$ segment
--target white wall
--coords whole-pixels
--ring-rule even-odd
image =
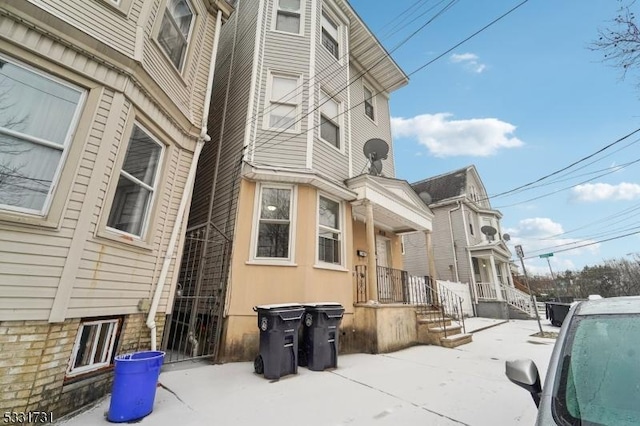
[[[462,302],[462,309],[465,316],[472,317],[474,316],[472,303],[472,299],[469,288],[468,284],[456,282],[437,280],[437,284],[449,290],[463,299]]]

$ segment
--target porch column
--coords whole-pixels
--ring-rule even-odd
[[[378,300],[377,293],[377,273],[376,250],[376,246],[374,226],[373,206],[370,201],[365,201],[366,215],[366,220],[365,224],[366,232],[366,238],[368,255],[367,272],[367,290],[368,300]]]
[[[437,279],[436,274],[435,260],[434,257],[432,241],[432,232],[428,230],[424,231],[426,243],[429,271],[429,275],[433,281]]]
[[[495,259],[493,255],[490,255],[490,265],[492,277],[492,280],[494,284],[496,292],[497,298],[497,300],[501,301],[503,300],[501,288],[498,278]]]

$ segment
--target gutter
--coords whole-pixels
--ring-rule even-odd
[[[458,266],[458,262],[455,245],[452,221],[451,217],[451,213],[460,209],[461,205],[459,201],[457,203],[457,207],[453,208],[448,211],[451,241],[452,245],[452,250],[454,262],[454,267],[456,282],[460,282],[459,275]]]
[[[198,137],[193,159],[189,171],[183,194],[181,199],[174,226],[165,255],[161,271],[149,311],[147,318],[146,324],[150,331],[151,337],[151,351],[157,350],[156,324],[155,319],[162,293],[164,289],[169,269],[182,226],[189,199],[193,190],[197,166],[200,155],[205,143],[210,141],[210,137],[207,133],[207,124],[210,107],[217,54],[221,28],[222,24],[222,11],[218,10],[216,21],[216,25],[207,86],[205,97],[205,104],[203,110],[203,121],[201,131]]]

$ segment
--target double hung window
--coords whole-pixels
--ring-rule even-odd
[[[271,79],[269,103],[268,112],[267,127],[276,130],[299,131],[299,123],[297,118],[299,107],[299,77],[277,74],[271,74]]]
[[[275,30],[296,34],[301,34],[301,0],[277,0],[277,8]]]
[[[318,260],[321,262],[339,265],[342,263],[342,237],[341,208],[340,203],[326,197],[320,196],[318,206]]]
[[[339,51],[339,31],[338,26],[324,11],[322,14],[322,45],[338,60],[340,56]]]
[[[258,219],[255,258],[269,258],[290,259],[291,224],[292,212],[292,197],[293,189],[290,187],[274,187],[262,186],[260,193],[259,215]]]
[[[48,208],[76,127],[85,95],[84,91],[40,72],[36,72],[0,57],[0,207],[16,211],[44,215]]]
[[[157,189],[158,181],[158,173],[163,152],[163,146],[155,140],[138,125],[134,125],[119,179],[107,224],[111,228],[140,237],[144,234],[149,219],[153,198]]]
[[[181,71],[183,66],[194,21],[194,15],[192,7],[187,0],[168,0],[158,36],[158,42],[176,68]]]
[[[320,138],[337,148],[340,149],[341,145],[340,116],[340,104],[323,91],[321,91],[320,100]]]

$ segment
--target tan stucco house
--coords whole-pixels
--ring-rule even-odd
[[[219,31],[233,9],[222,0],[32,0],[1,2],[0,13],[0,412],[53,411],[55,419],[103,395],[109,389],[114,354],[156,347],[177,278],[176,258],[180,258],[196,162],[202,146],[209,138],[206,124]]]
[[[376,333],[384,327],[387,337],[415,333],[415,311],[410,322],[383,321],[376,316],[381,301],[394,285],[401,285],[398,278],[403,267],[399,234],[411,231],[426,232],[431,230],[432,213],[406,181],[396,179],[390,128],[389,95],[409,80],[346,0],[238,0],[233,17],[221,32],[221,52],[216,73],[210,128],[219,137],[206,146],[197,173],[187,238],[192,238],[193,255],[183,257],[181,297],[177,297],[174,306],[181,307],[181,299],[197,295],[210,306],[213,351],[221,361],[253,359],[258,349],[258,331],[254,306],[272,303],[334,301],[345,307],[341,336],[342,351],[390,349]],[[391,148],[376,177],[369,173],[371,165],[363,153],[364,143],[373,138],[384,140]],[[403,303],[388,296],[385,301]]]

